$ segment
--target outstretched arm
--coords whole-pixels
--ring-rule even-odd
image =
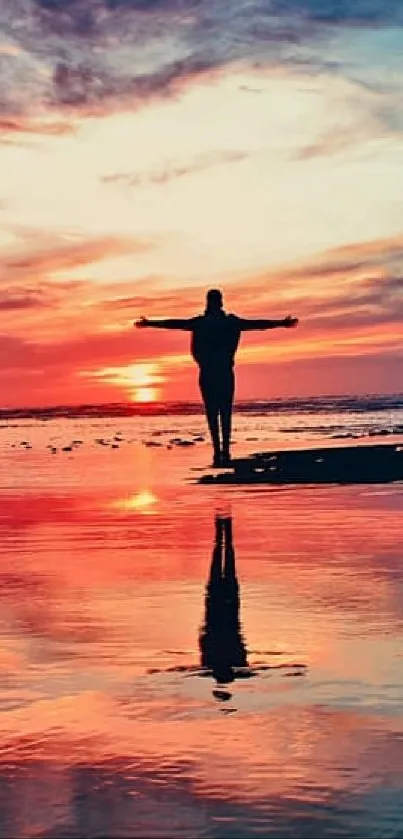
[[[134,324],[138,328],[147,328],[147,327],[168,329],[173,330],[185,330],[190,331],[193,329],[194,319],[169,319],[153,320],[143,317]]]
[[[287,328],[291,328],[296,327],[299,319],[288,316],[281,320],[259,319],[247,319],[239,318],[239,324],[242,331],[264,330],[278,328],[282,327]]]

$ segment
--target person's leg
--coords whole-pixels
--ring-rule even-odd
[[[209,585],[212,586],[216,585],[221,579],[223,567],[223,555],[224,533],[224,520],[218,515],[216,515],[215,522],[215,541],[212,555],[212,559],[210,571]]]
[[[221,518],[216,515],[215,524],[215,540],[212,554],[212,558],[209,578],[206,586],[205,601],[205,612],[204,623],[200,630],[199,637],[199,644],[201,655],[201,667],[209,669],[214,666],[215,660],[215,649],[217,641],[217,628],[220,624],[220,617],[222,609],[222,580],[224,524]]]
[[[224,536],[224,576],[227,582],[234,583],[237,585],[235,558],[235,553],[233,544],[232,525],[232,517],[227,517],[223,520]]]
[[[199,380],[200,389],[202,396],[213,448],[214,465],[220,465],[221,459],[219,427],[219,404],[216,397],[214,382],[210,382],[207,376],[201,374]]]
[[[232,526],[232,518],[227,518],[224,522],[224,582],[226,597],[228,620],[228,634],[230,641],[229,643],[232,667],[248,668],[247,652],[241,629],[240,616],[240,593],[236,570],[235,550],[233,545]]]
[[[226,380],[223,384],[222,395],[222,400],[220,406],[220,416],[222,435],[223,446],[222,447],[222,466],[230,463],[230,446],[231,440],[232,414],[234,394],[234,374],[231,369]]]

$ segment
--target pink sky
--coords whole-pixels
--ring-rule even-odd
[[[133,330],[132,321],[141,316],[189,316],[202,311],[205,292],[210,286],[223,288],[227,310],[248,316],[283,317],[290,313],[300,317],[300,329],[245,335],[239,354],[238,399],[328,393],[395,392],[401,390],[403,215],[403,124],[396,82],[402,73],[388,2],[382,6],[384,18],[367,19],[366,4],[357,3],[355,15],[329,19],[309,0],[302,16],[290,0],[266,22],[275,38],[264,37],[264,4],[254,6],[255,22],[228,13],[208,0],[203,11],[183,4],[97,3],[72,3],[31,1],[31,16],[20,0],[1,14],[0,59],[8,78],[0,119],[0,348],[3,407],[151,399],[197,399],[196,373],[188,353],[189,335]]]

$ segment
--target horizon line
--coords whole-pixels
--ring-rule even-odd
[[[129,401],[115,402],[96,402],[63,404],[24,406],[16,406],[0,407],[0,416],[25,415],[41,413],[50,415],[60,412],[72,413],[89,411],[93,412],[98,410],[104,412],[121,410],[128,414],[149,414],[171,408],[181,408],[203,413],[203,405],[197,401],[175,400],[158,400],[150,403],[138,403]],[[248,406],[278,404],[294,402],[301,403],[326,401],[377,400],[403,399],[403,391],[379,392],[313,394],[304,396],[298,395],[262,397],[256,398],[236,400],[235,407],[241,409]]]

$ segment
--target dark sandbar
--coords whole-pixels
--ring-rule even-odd
[[[276,451],[255,453],[245,458],[234,459],[229,470],[224,472],[206,475],[199,479],[199,483],[208,484],[312,484],[337,483],[342,484],[365,483],[383,483],[403,480],[403,445],[392,444],[382,445],[361,445],[324,448]]]

